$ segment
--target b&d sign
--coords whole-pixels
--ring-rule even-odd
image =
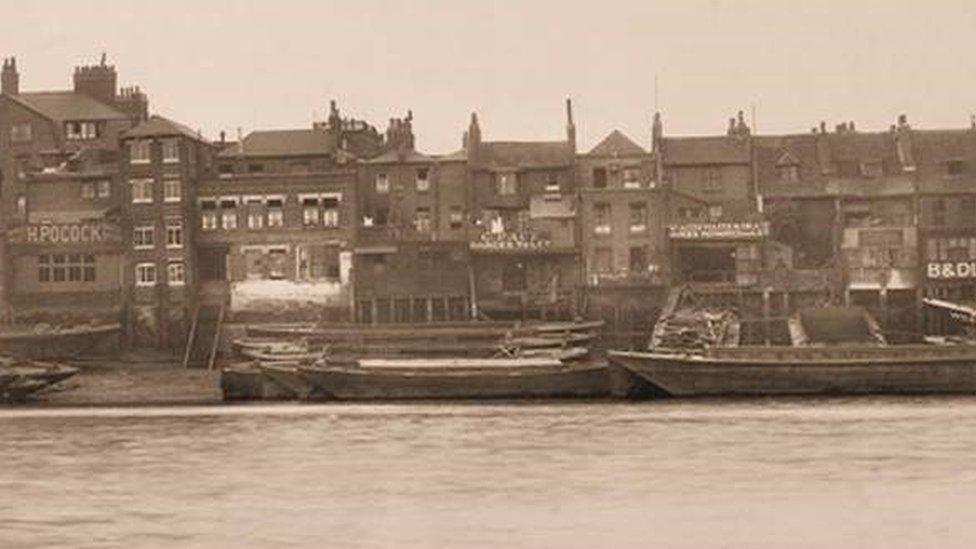
[[[33,224],[18,228],[10,232],[10,241],[14,243],[41,244],[82,244],[121,241],[119,228],[99,222],[89,222],[87,223],[49,224]]]
[[[959,279],[971,279],[976,278],[976,261],[964,261],[962,262],[935,262],[927,264],[927,277],[931,279],[942,279],[946,280]]]

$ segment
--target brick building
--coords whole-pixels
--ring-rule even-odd
[[[341,117],[333,101],[328,121],[313,124],[309,129],[254,131],[236,143],[225,147],[216,155],[216,171],[202,181],[197,191],[197,259],[198,294],[202,302],[221,304],[236,318],[323,319],[346,319],[352,303],[351,271],[353,246],[359,215],[356,202],[357,180],[357,159],[374,155],[380,150],[382,138],[376,129],[363,121]]]
[[[471,221],[470,244],[475,276],[473,301],[477,314],[493,318],[572,317],[579,311],[581,270],[577,230],[576,131],[572,116],[571,103],[567,100],[566,139],[561,141],[536,141],[528,142],[483,140],[478,117],[473,114],[464,142],[467,161]]]
[[[122,156],[122,223],[126,254],[125,273],[127,333],[130,345],[139,347],[152,346],[179,348],[183,345],[195,302],[196,278],[196,258],[193,252],[196,246],[196,192],[200,179],[213,172],[213,147],[197,133],[183,125],[159,116],[155,116],[121,135],[124,152]]]

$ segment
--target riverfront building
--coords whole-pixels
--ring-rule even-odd
[[[115,69],[104,62],[75,69],[70,91],[21,92],[17,62],[5,59],[0,98],[0,308],[5,322],[66,324],[96,320],[122,322],[130,346],[180,348],[200,325],[241,322],[310,320],[367,324],[442,322],[470,319],[601,318],[621,337],[614,344],[639,345],[656,318],[672,304],[678,288],[696,293],[703,302],[737,307],[744,320],[742,337],[753,344],[784,341],[783,320],[801,308],[832,303],[860,304],[873,312],[891,335],[950,331],[943,318],[923,311],[922,298],[976,301],[976,127],[918,131],[902,115],[888,130],[864,132],[849,122],[788,135],[756,135],[739,112],[716,136],[671,136],[659,112],[648,122],[649,147],[615,130],[586,152],[579,152],[571,102],[566,103],[565,134],[549,142],[486,139],[478,115],[472,114],[459,151],[447,154],[423,153],[414,135],[414,114],[389,119],[384,132],[364,120],[342,116],[333,101],[327,118],[293,130],[259,130],[211,143],[186,125],[148,113],[147,97],[135,88],[118,89]]]

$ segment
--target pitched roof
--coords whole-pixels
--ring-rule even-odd
[[[82,120],[128,119],[128,115],[85,94],[71,91],[43,91],[41,92],[27,92],[7,96],[29,108],[55,121]]]
[[[663,160],[666,165],[700,165],[723,164],[741,164],[750,162],[750,140],[727,136],[704,136],[700,137],[676,137],[664,138],[662,144]]]
[[[147,120],[141,123],[135,127],[123,133],[122,138],[164,137],[177,136],[181,136],[200,141],[204,141],[201,135],[188,127],[158,115],[153,115]]]
[[[277,156],[284,157],[297,156],[328,155],[334,153],[336,149],[336,141],[333,135],[326,131],[310,129],[300,130],[265,130],[252,132],[245,137],[238,146],[226,148],[217,155],[223,157],[234,157],[238,156],[253,157],[272,157]]]
[[[592,149],[588,154],[591,156],[610,156],[614,157],[621,156],[633,156],[646,154],[645,150],[624,134],[618,130],[614,130]]]
[[[552,142],[508,142],[497,141],[481,143],[481,151],[491,167],[508,167],[523,168],[564,166],[572,163],[573,155],[567,143],[562,141]]]
[[[368,164],[382,164],[405,163],[429,163],[435,161],[434,157],[412,150],[402,151],[391,150],[364,162]]]

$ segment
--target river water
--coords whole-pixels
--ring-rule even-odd
[[[863,398],[843,399],[664,401],[647,403],[306,405],[104,409],[0,409],[0,548],[335,547],[969,547],[976,545],[976,398]]]

